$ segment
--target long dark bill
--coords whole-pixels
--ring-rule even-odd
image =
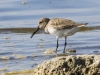
[[[40,28],[39,27],[36,29],[37,30],[33,32],[30,38],[32,38],[34,35]]]

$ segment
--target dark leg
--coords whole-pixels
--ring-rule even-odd
[[[65,36],[65,40],[64,49],[63,53],[65,53],[66,49],[67,42],[66,41],[67,38]]]
[[[58,45],[58,38],[57,41],[56,49],[55,53],[57,53]]]

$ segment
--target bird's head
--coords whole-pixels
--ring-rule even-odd
[[[51,19],[47,18],[41,18],[38,23],[38,27],[41,29],[44,29],[49,21]]]
[[[32,38],[36,32],[40,29],[44,29],[48,23],[50,19],[48,18],[41,18],[38,23],[38,27],[37,27],[36,31],[34,31],[31,37]]]

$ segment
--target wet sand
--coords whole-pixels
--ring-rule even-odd
[[[100,75],[100,55],[88,55],[84,54],[86,55],[56,55],[58,56],[50,60],[46,61],[41,64],[40,64],[34,69],[20,71],[12,72],[4,73],[1,75],[21,75],[19,74],[23,75],[27,75],[25,74],[30,75]]]

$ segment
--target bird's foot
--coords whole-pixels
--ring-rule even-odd
[[[66,52],[66,50],[63,50],[64,55]]]
[[[57,49],[56,51],[53,52],[57,53]]]

